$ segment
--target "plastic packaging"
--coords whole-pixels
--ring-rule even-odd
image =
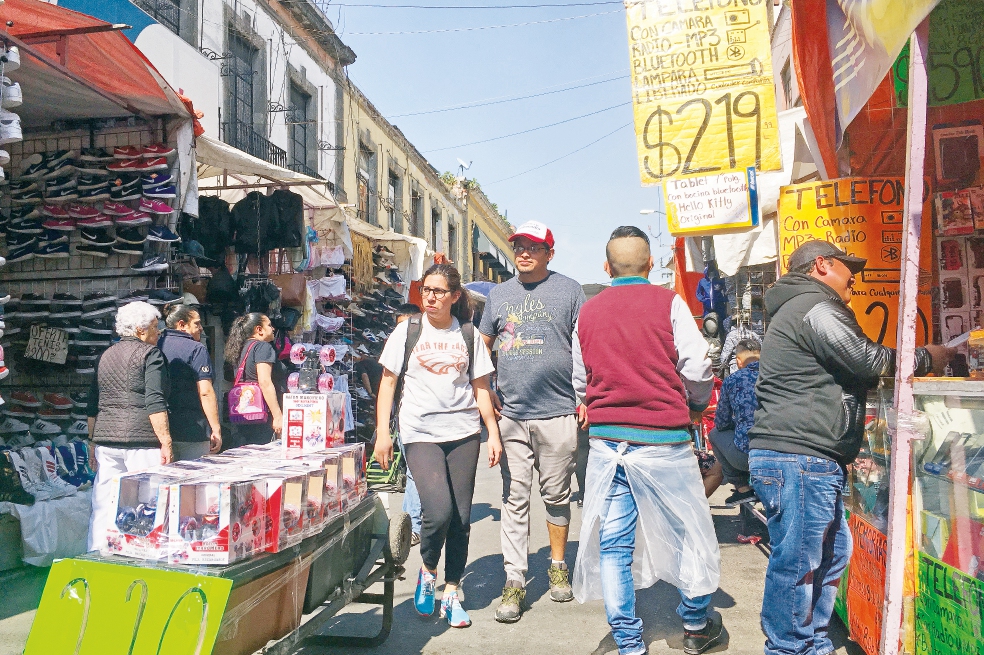
[[[717,590],[720,578],[720,554],[709,506],[705,496],[696,458],[690,445],[646,447],[627,452],[628,443],[621,443],[616,451],[592,438],[586,476],[586,488],[579,547],[572,585],[576,599],[582,603],[603,598],[600,570],[600,528],[604,504],[618,465],[623,466],[638,509],[638,518],[632,571],[635,589],[647,588],[664,579],[690,597],[708,594]]]

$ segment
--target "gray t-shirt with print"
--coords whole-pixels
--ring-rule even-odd
[[[515,420],[543,419],[574,414],[576,401],[572,383],[572,333],[585,297],[579,283],[558,273],[549,272],[548,277],[536,284],[523,284],[516,277],[494,287],[489,294],[479,330],[485,335],[499,337],[493,348],[497,356],[498,385],[504,399],[502,414]]]

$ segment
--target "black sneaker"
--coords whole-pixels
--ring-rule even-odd
[[[46,235],[42,242],[50,245],[65,244],[69,243],[68,233],[48,228]]]
[[[146,237],[136,228],[122,228],[118,227],[116,231],[116,241],[131,244],[142,244],[146,241]]]
[[[110,318],[100,318],[102,319],[84,320],[80,323],[80,329],[81,333],[101,335],[112,335],[114,332],[114,320]]]
[[[721,617],[717,615],[713,615],[708,617],[705,627],[699,631],[684,630],[684,652],[688,655],[700,655],[720,641],[723,631],[723,626]]]
[[[85,332],[81,332],[69,343],[79,348],[105,348],[112,345],[112,339],[108,336]]]
[[[84,296],[82,303],[83,310],[86,310],[109,305],[115,305],[118,296],[109,294],[104,292],[94,292]]]
[[[67,174],[75,173],[76,169],[71,160],[65,159],[54,161],[49,163],[42,175],[42,179],[48,180],[66,176]]]
[[[166,289],[157,289],[149,291],[147,300],[151,305],[160,306],[183,299],[181,295],[172,292]]]
[[[80,158],[81,162],[88,163],[111,163],[114,159],[112,154],[103,149],[93,148],[88,149],[83,149]]]
[[[144,251],[144,245],[131,244],[124,242],[116,242],[111,247],[113,252],[124,255],[134,255],[138,256],[142,255]]]
[[[6,245],[11,249],[22,247],[31,243],[37,243],[38,237],[35,235],[27,233],[16,233],[12,232],[6,236]]]
[[[69,395],[73,401],[74,408],[88,408],[88,391],[79,391]],[[98,351],[94,349],[86,349],[90,350],[98,355]]]
[[[34,204],[39,204],[42,200],[42,194],[38,189],[34,189],[20,194],[11,195],[11,203],[15,205]]]
[[[159,255],[147,257],[137,264],[131,267],[131,270],[138,272],[142,272],[153,273],[166,271],[170,268],[164,256]]]
[[[101,318],[114,314],[118,310],[115,301],[110,304],[98,307],[87,309],[83,309],[82,318],[86,320]]]
[[[116,303],[118,306],[122,306],[132,302],[138,301],[147,302],[149,299],[149,295],[147,290],[134,290],[118,299]]]
[[[30,205],[11,207],[9,217],[11,221],[14,221],[40,217],[41,213],[38,206]]]
[[[79,190],[78,196],[79,202],[94,202],[100,200],[105,200],[110,198],[109,187],[104,183],[103,185],[84,190]]]
[[[80,241],[85,244],[94,246],[105,247],[112,246],[116,241],[107,233],[106,229],[88,228],[82,228],[80,232]]]
[[[108,181],[106,175],[106,171],[102,171],[104,175],[100,176],[96,174],[84,174],[79,176],[78,181],[78,187],[80,191],[103,187],[108,188]]]
[[[77,179],[73,176],[69,175],[61,178],[48,180],[45,184],[45,188],[48,192],[65,189],[78,187]]]
[[[35,254],[39,257],[46,258],[67,258],[70,256],[69,251],[69,247],[67,243],[50,243],[46,242],[39,245]]]
[[[105,259],[109,257],[111,253],[111,246],[99,246],[86,243],[79,243],[76,247],[76,253],[80,255],[85,255]]]
[[[737,507],[744,503],[757,501],[757,497],[753,489],[750,489],[744,492],[736,491],[729,496],[723,503],[728,507]]]
[[[110,196],[113,201],[121,202],[138,199],[142,198],[142,189],[139,178],[128,182],[124,182],[120,179],[110,182]]]
[[[15,194],[20,194],[37,188],[38,184],[36,180],[28,179],[21,180],[13,180],[9,182],[10,193]]]
[[[14,233],[30,235],[36,235],[44,232],[43,224],[41,220],[36,218],[30,218],[11,222],[8,226],[8,231]]]
[[[46,191],[44,198],[45,202],[51,203],[55,204],[65,202],[69,200],[76,200],[79,196],[76,188],[67,188],[53,191]]]
[[[23,169],[17,178],[21,180],[35,180],[40,179],[41,175],[46,167],[46,163],[44,157],[40,154],[36,153],[22,160]]]
[[[56,314],[50,314],[46,322],[49,327],[55,327],[71,334],[78,334],[80,330],[78,323],[78,315],[82,312],[76,312],[76,318],[72,319],[68,318],[53,318]]]

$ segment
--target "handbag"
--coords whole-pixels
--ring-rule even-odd
[[[293,272],[291,261],[285,249],[281,249],[277,258],[276,265],[279,274],[270,275],[270,280],[280,289],[282,305],[299,307],[303,306],[306,288],[306,276],[302,274]]]
[[[234,384],[227,394],[227,399],[230,423],[257,423],[266,422],[268,418],[268,410],[260,386],[257,382],[241,382],[245,366],[252,350],[256,345],[255,340],[248,348],[241,361],[236,373]]]

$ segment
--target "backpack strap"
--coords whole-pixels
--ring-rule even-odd
[[[248,347],[241,360],[238,368],[236,374],[234,382],[234,386],[239,384],[244,371],[245,365],[252,350],[256,346],[257,342],[254,340]]]
[[[468,355],[468,361],[469,383],[471,380],[474,365],[474,344],[475,336],[474,323],[468,322],[461,325],[461,332],[466,344]]]
[[[394,398],[394,402],[397,408],[399,408],[405,379],[412,351],[419,341],[422,331],[421,314],[414,314],[407,320],[408,324],[407,336],[405,344],[403,366],[398,377]]]

